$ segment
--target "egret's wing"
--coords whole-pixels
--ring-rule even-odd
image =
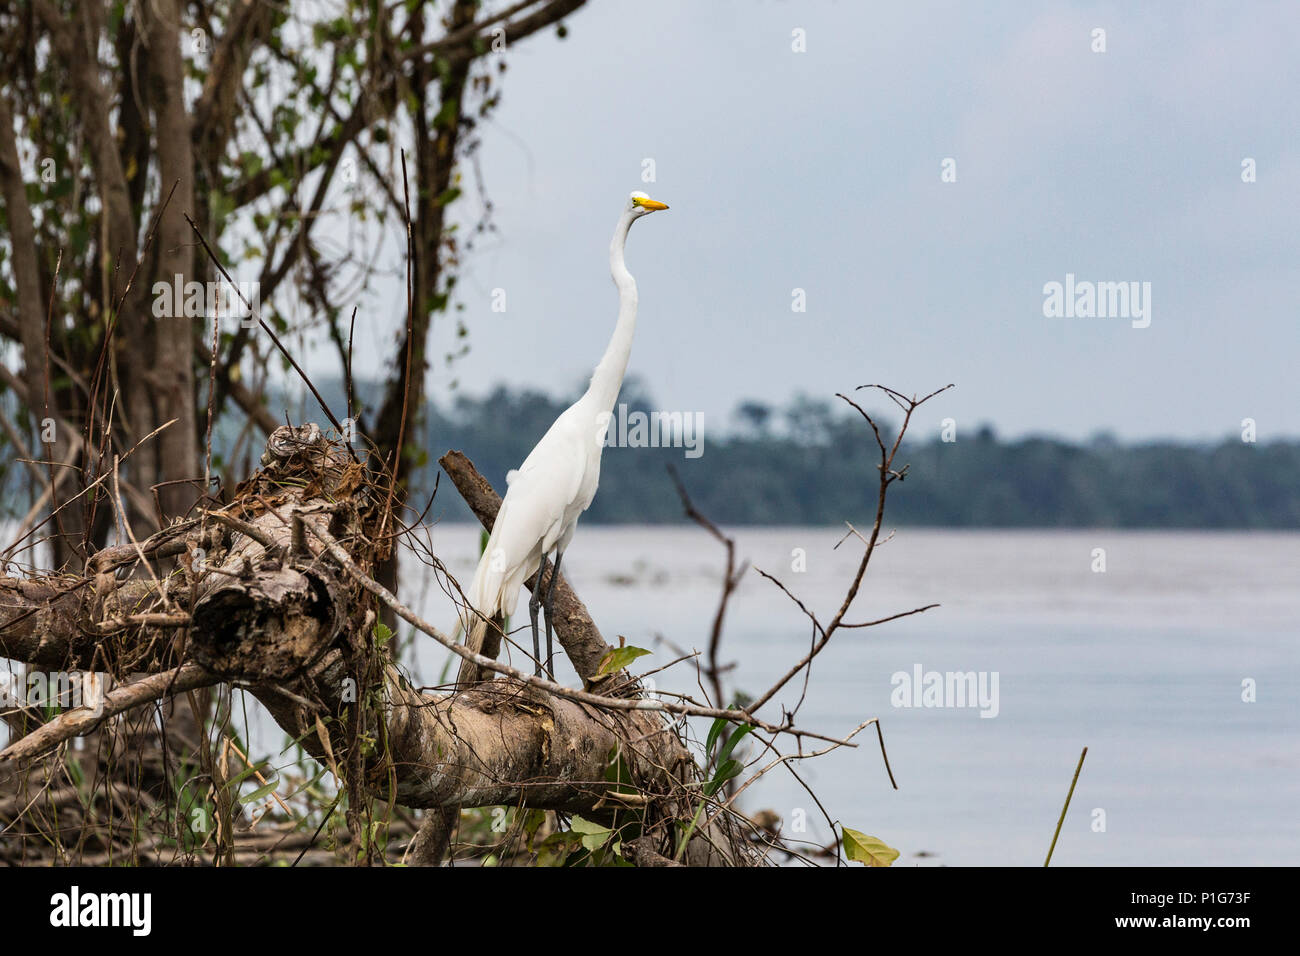
[[[475,577],[470,599],[481,613],[513,612],[519,589],[527,577],[537,571],[542,553],[554,546],[563,531],[567,515],[581,491],[586,468],[587,452],[581,441],[581,428],[572,428],[562,415],[513,474]]]
[[[546,551],[552,547],[581,492],[588,465],[589,450],[584,442],[581,428],[572,426],[565,416],[561,416],[525,460],[510,483],[507,498],[514,498],[531,513],[524,523],[537,535],[533,540],[544,542]]]

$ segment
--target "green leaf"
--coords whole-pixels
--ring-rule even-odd
[[[530,809],[525,814],[522,825],[530,850],[532,849],[534,839],[538,830],[544,822],[546,817],[545,811],[534,809]]]
[[[252,151],[245,151],[240,154],[240,164],[246,176],[255,176],[263,169],[264,165],[262,157],[258,154]]]
[[[538,850],[537,863],[538,867],[558,867],[563,866],[569,855],[582,846],[580,836],[567,831],[553,834],[544,840]]]
[[[602,659],[595,677],[597,679],[626,668],[632,661],[652,653],[651,651],[629,645],[611,649]]]
[[[245,804],[253,804],[258,802],[267,797],[278,788],[279,780],[272,780],[272,781],[244,796],[240,798],[241,802]]]
[[[728,780],[738,775],[744,767],[739,761],[732,759],[726,759],[718,768],[713,777],[704,788],[705,795],[712,796]]]
[[[571,822],[571,832],[581,836],[581,843],[590,853],[598,850],[608,842],[612,833],[610,829],[598,824],[579,817],[574,817]]]
[[[719,765],[724,764],[728,759],[738,743],[753,730],[753,726],[749,725],[744,725],[732,734],[719,752],[717,761]]]
[[[606,780],[615,784],[615,792],[631,794],[637,792],[634,786],[630,771],[617,745],[610,750],[604,775]]]
[[[723,729],[728,725],[728,721],[724,718],[720,717],[714,720],[707,737],[705,749],[705,754],[711,754],[716,740]]]
[[[377,622],[374,630],[377,647],[384,647],[392,637],[393,633],[391,629],[381,622]]]
[[[851,861],[858,861],[869,867],[888,867],[899,857],[900,851],[893,849],[877,838],[843,826],[843,844],[847,858]]]
[[[260,764],[248,767],[226,781],[223,788],[236,788],[258,771],[266,768]]]
[[[457,99],[449,99],[442,103],[438,112],[434,117],[432,124],[435,128],[444,128],[449,126],[454,122],[458,112],[459,105]]]

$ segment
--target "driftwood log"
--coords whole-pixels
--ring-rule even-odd
[[[432,863],[445,849],[445,829],[457,808],[505,805],[577,813],[594,820],[609,820],[629,803],[607,772],[616,757],[624,764],[650,832],[635,847],[644,863],[674,856],[675,820],[689,820],[698,805],[699,768],[664,713],[607,709],[565,699],[507,676],[436,694],[415,687],[375,643],[376,603],[361,581],[389,553],[392,521],[381,522],[384,496],[363,464],[314,425],[278,428],[269,438],[262,469],[235,489],[231,503],[176,523],[138,545],[117,546],[95,555],[82,578],[0,579],[0,654],[41,669],[107,669],[119,682],[176,669],[184,688],[232,680],[247,688],[310,754],[367,795],[415,808],[434,809],[419,840]],[[590,691],[612,685],[592,680],[609,646],[563,576],[557,587],[556,635]],[[716,822],[690,841],[687,863],[746,865],[756,862],[745,843]],[[501,500],[462,454],[452,452],[441,461],[481,521],[489,528]],[[0,766],[30,761],[44,749],[39,732],[0,752]],[[346,551],[346,563],[329,551],[328,540]],[[622,693],[639,691],[621,674]],[[361,737],[379,743],[358,753]]]

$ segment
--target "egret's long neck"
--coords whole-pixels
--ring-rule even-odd
[[[637,314],[637,290],[635,280],[625,266],[624,252],[628,231],[633,220],[630,212],[625,212],[618,222],[610,247],[610,271],[619,293],[619,311],[616,327],[605,352],[592,377],[587,396],[599,411],[612,411],[623,381],[631,349]]]

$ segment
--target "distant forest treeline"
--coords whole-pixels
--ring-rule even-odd
[[[942,442],[938,420],[915,419],[900,457],[911,466],[906,480],[891,487],[887,516],[889,525],[964,527],[1300,528],[1300,442],[1190,444],[1169,442],[1120,443],[1103,435],[1081,444],[1043,437],[1000,440],[989,425],[958,429],[955,442]],[[877,450],[867,424],[841,403],[798,397],[781,407],[750,401],[739,404],[729,421],[704,421],[702,455],[689,459],[682,448],[608,447],[603,456],[600,491],[583,521],[610,523],[670,523],[685,520],[665,465],[674,464],[699,509],[719,524],[868,524],[875,501]],[[530,391],[514,391],[502,387],[482,399],[460,396],[447,408],[427,406],[421,426],[429,457],[417,481],[426,494],[432,486],[437,457],[450,448],[464,451],[498,490],[569,401]],[[429,517],[446,521],[472,520],[453,487],[444,479]],[[630,412],[656,408],[644,387],[629,379],[620,399]],[[898,419],[885,401],[866,406],[878,422],[896,427]],[[345,407],[340,383],[321,388],[333,408]],[[364,402],[370,389],[361,384],[355,391]],[[297,406],[309,418],[310,403]]]

